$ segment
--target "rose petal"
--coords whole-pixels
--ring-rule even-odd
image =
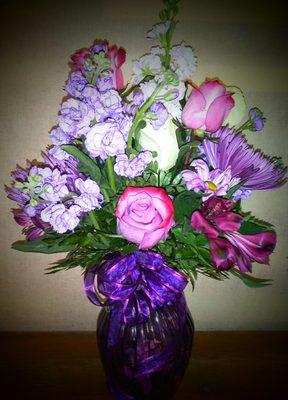
[[[220,128],[225,118],[228,114],[227,115],[227,110],[231,110],[234,104],[234,102],[231,94],[226,94],[215,99],[211,104],[208,110],[205,122],[207,132],[214,132]]]

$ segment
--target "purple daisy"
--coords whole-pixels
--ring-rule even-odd
[[[231,169],[232,177],[240,178],[243,183],[241,190],[247,194],[247,190],[267,190],[274,189],[283,185],[286,181],[285,175],[288,169],[278,165],[273,158],[269,158],[257,150],[255,151],[247,142],[245,138],[242,134],[236,134],[234,130],[227,127],[222,127],[216,132],[210,135],[211,138],[218,139],[217,143],[210,140],[204,140],[202,144],[202,148],[207,160],[214,169],[218,169],[224,172],[229,166]]]

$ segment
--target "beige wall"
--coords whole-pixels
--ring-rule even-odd
[[[49,143],[48,132],[55,123],[63,94],[63,86],[69,70],[67,65],[70,54],[78,48],[90,45],[95,38],[105,38],[126,48],[128,53],[124,76],[128,78],[132,60],[147,50],[150,44],[144,37],[152,22],[157,22],[157,13],[161,5],[160,1],[144,0],[43,1],[33,2],[28,0],[17,3],[2,0],[1,45],[1,126],[1,183],[9,181],[9,173],[17,163],[23,164],[26,158],[39,158],[40,150]],[[287,50],[284,46],[288,28],[284,24],[286,14],[273,2],[273,9],[266,9],[262,2],[254,2],[249,6],[241,2],[189,1],[183,0],[179,17],[181,23],[178,27],[175,40],[184,40],[193,45],[199,60],[199,67],[193,78],[198,84],[206,77],[219,77],[228,84],[240,86],[246,94],[248,105],[258,105],[269,119],[264,133],[249,135],[249,141],[266,152],[282,156],[287,165]],[[98,309],[84,298],[80,268],[50,276],[44,276],[44,268],[59,257],[20,253],[10,250],[10,243],[21,238],[20,229],[14,222],[9,210],[12,205],[1,189],[1,260],[0,329],[6,330],[93,330]],[[190,308],[193,314],[197,329],[288,329],[287,264],[286,256],[287,238],[287,187],[274,192],[256,193],[245,203],[245,209],[274,224],[278,233],[278,244],[269,266],[254,265],[255,275],[274,279],[273,286],[257,290],[249,289],[234,279],[221,283],[204,278],[199,279],[195,291],[187,290]]]

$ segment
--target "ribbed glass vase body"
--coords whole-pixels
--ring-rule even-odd
[[[194,330],[193,322],[183,295],[176,304],[164,306],[152,311],[150,317],[141,322],[136,319],[132,323],[122,322],[117,329],[117,339],[111,340],[111,335],[115,336],[115,332],[110,331],[115,329],[114,313],[109,309],[102,309],[98,319],[97,332],[98,344],[110,391],[114,400],[131,400],[170,399],[175,392],[185,372],[191,353]]]

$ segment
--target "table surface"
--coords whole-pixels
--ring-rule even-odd
[[[29,333],[0,333],[0,370],[1,394],[6,393],[5,399],[17,399],[66,400],[110,400],[96,344],[96,338],[95,333],[47,333]],[[281,394],[287,392],[287,354],[288,332],[197,332],[195,337],[191,360],[185,376],[173,400],[224,399],[279,399]]]

